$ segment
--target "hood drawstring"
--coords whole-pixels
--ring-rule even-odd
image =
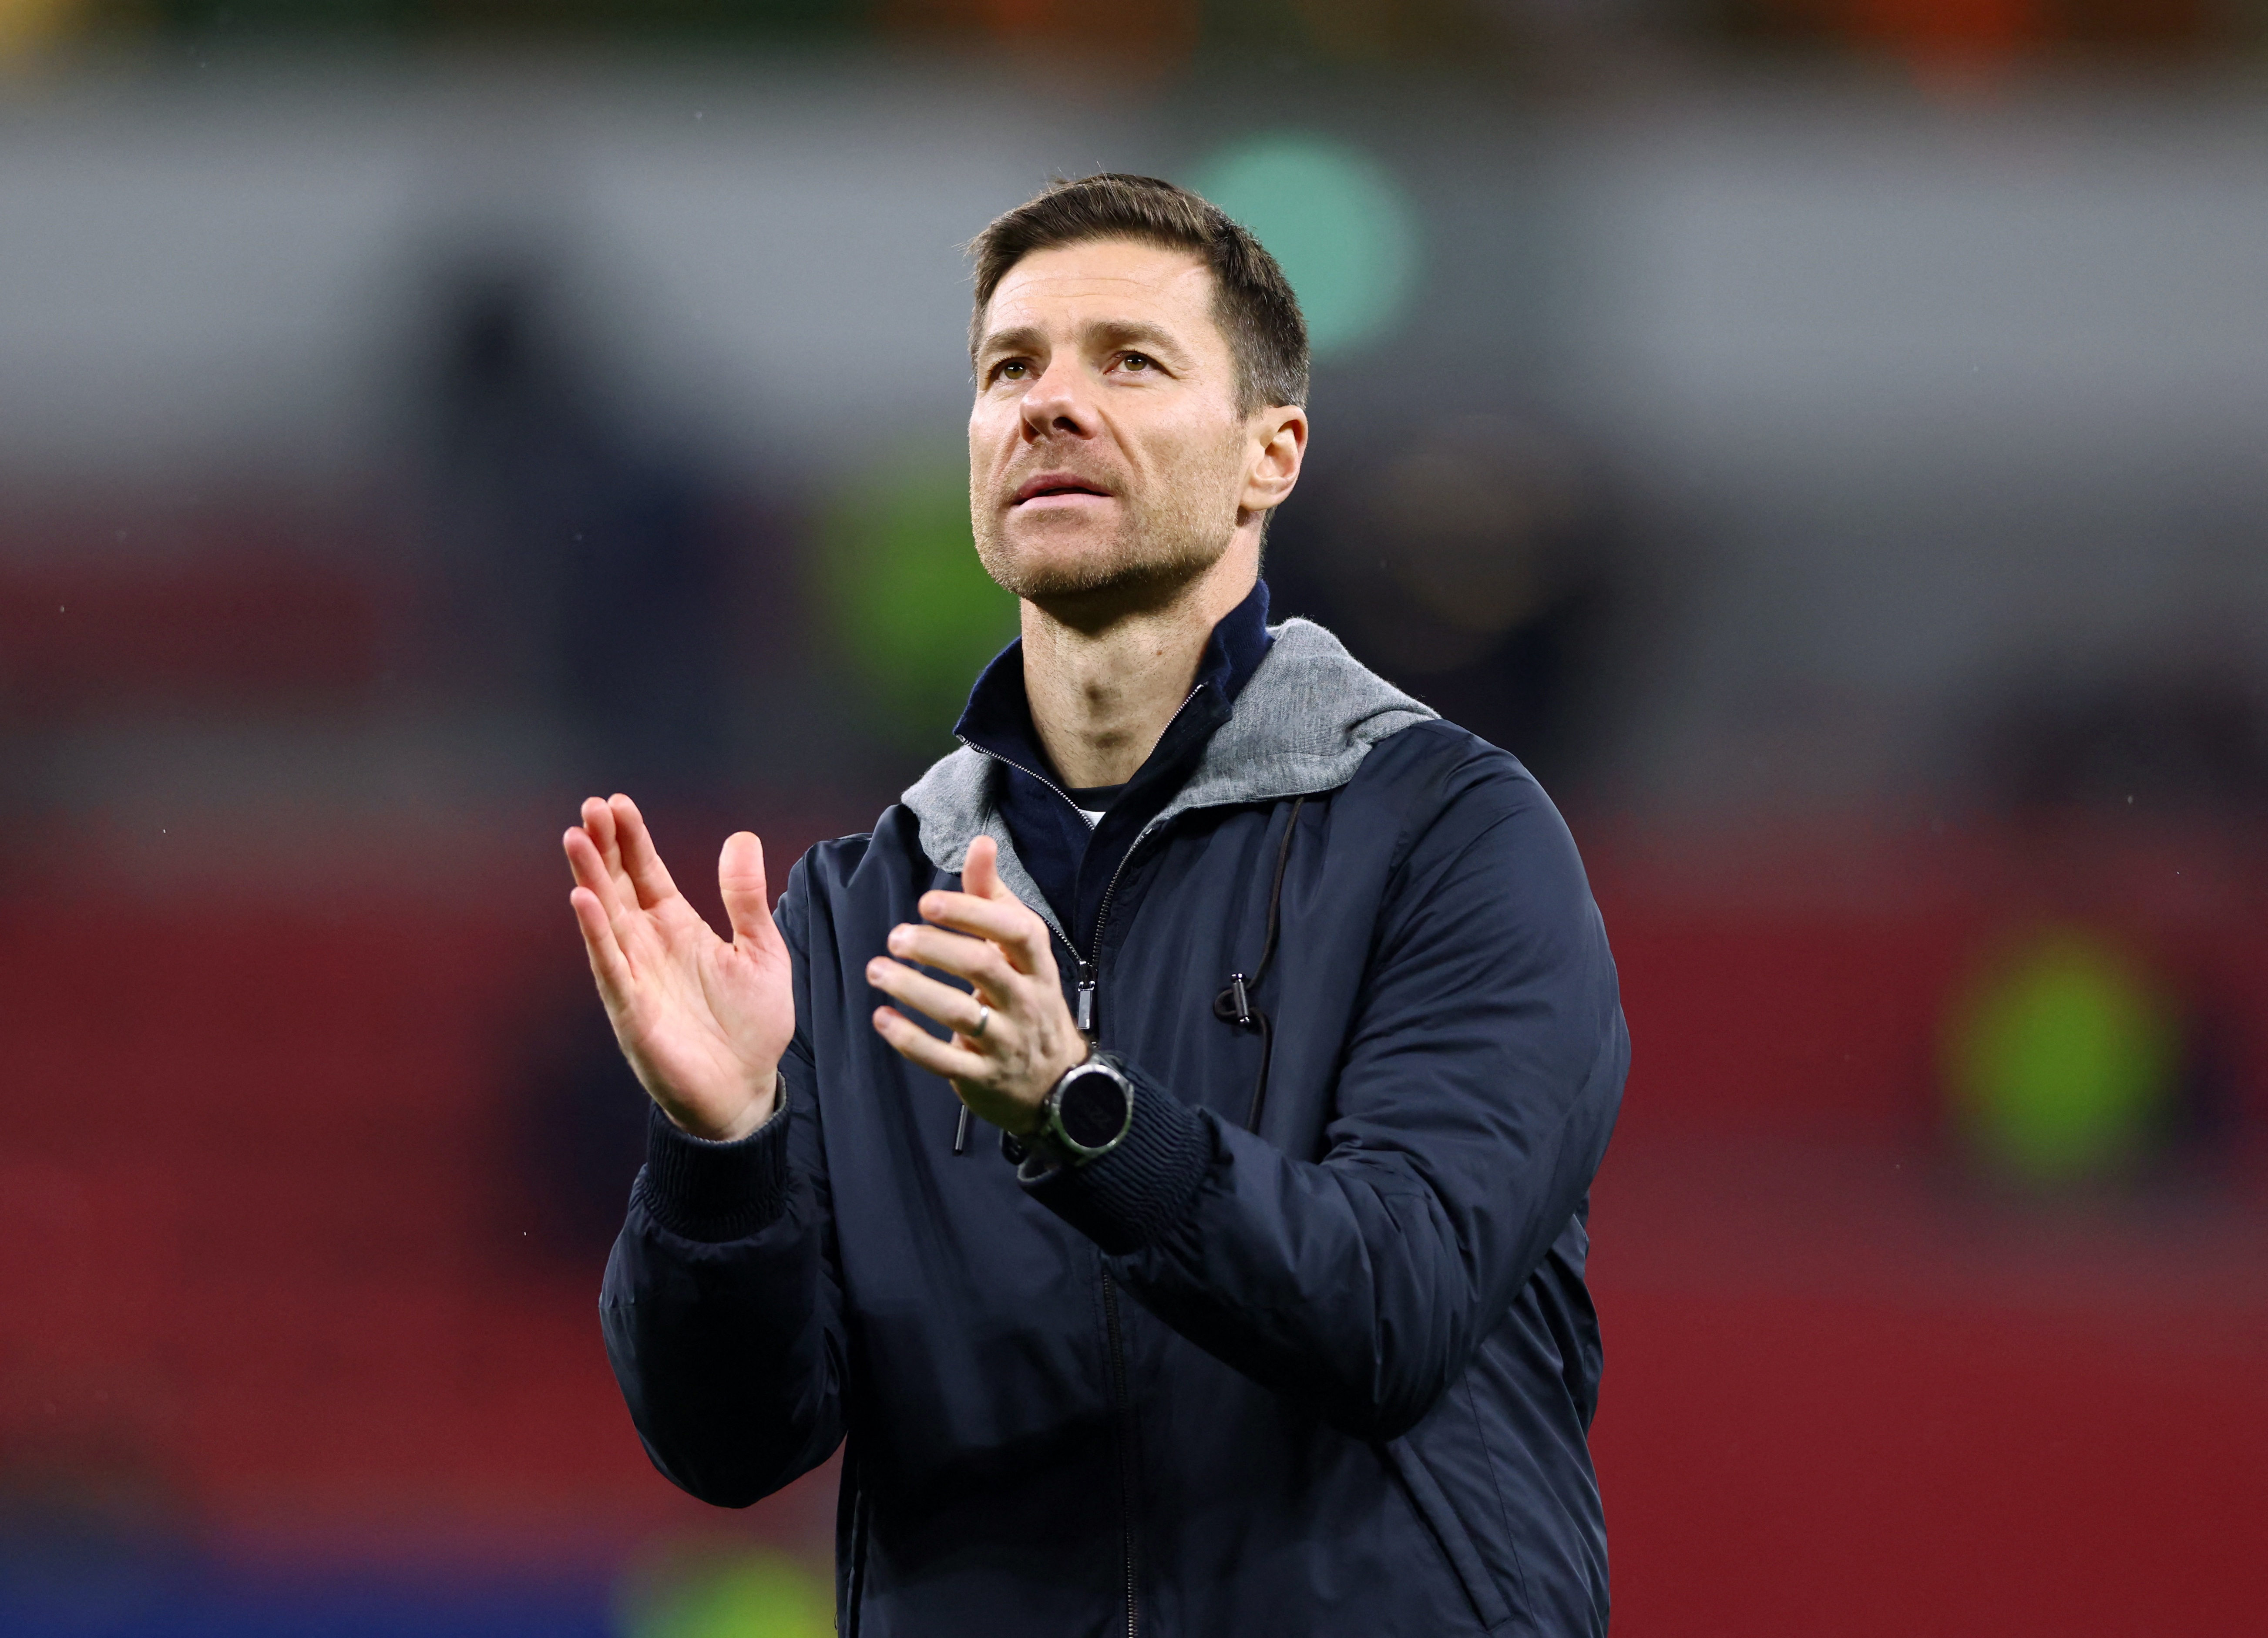
[[[1268,1015],[1252,1004],[1252,997],[1270,967],[1279,938],[1281,896],[1292,837],[1306,795],[1293,801],[1279,846],[1270,889],[1264,941],[1259,962],[1249,977],[1241,972],[1232,972],[1229,985],[1217,995],[1212,1004],[1215,1017],[1241,1028],[1257,1028],[1262,1038],[1262,1059],[1246,1123],[1248,1130],[1257,1130],[1264,1103],[1272,1053],[1272,1024]]]

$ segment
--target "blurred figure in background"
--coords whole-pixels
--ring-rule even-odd
[[[591,368],[557,327],[545,282],[522,267],[503,261],[469,269],[448,285],[427,417],[430,527],[441,548],[448,589],[447,659],[483,692],[539,712],[561,740],[562,776],[578,788],[609,780],[650,791],[664,808],[693,791],[711,801],[733,775],[725,756],[735,698],[728,653],[730,563],[716,485],[688,464],[634,439]]]
[[[2199,1182],[2226,1180],[2246,1140],[2242,1022],[2255,1004],[2249,983],[2220,951],[2243,936],[2264,887],[2257,840],[2268,809],[2268,695],[2243,656],[2207,653],[2107,668],[2037,667],[1989,688],[1963,751],[1970,792],[2016,840],[1999,895],[2000,925],[1948,1020],[1945,1067],[1959,1133],[1992,1175],[2042,1193],[2153,1188],[2169,1199],[2193,1195]]]
[[[749,660],[733,652],[735,634],[772,650],[789,617],[735,618],[743,604],[792,597],[794,581],[777,560],[785,544],[726,507],[720,486],[685,456],[654,447],[569,325],[556,282],[527,258],[468,258],[441,284],[423,412],[424,525],[438,552],[442,599],[434,661],[457,690],[538,734],[562,786],[637,788],[657,815],[693,826],[744,820],[750,774],[733,756]],[[513,1096],[526,1128],[524,1197],[511,1211],[545,1231],[527,1243],[555,1258],[592,1256],[610,1239],[642,1146],[637,1090],[601,1019],[593,1016],[581,974],[563,969],[521,1003]],[[753,574],[766,580],[762,600],[737,595]]]
[[[1576,447],[1536,421],[1478,415],[1433,425],[1339,475],[1326,475],[1323,498],[1289,515],[1270,565],[1286,595],[1340,632],[1351,646],[1452,719],[1514,753],[1562,793],[1582,778],[1597,741],[1610,642],[1620,608],[1624,552],[1596,483]]]

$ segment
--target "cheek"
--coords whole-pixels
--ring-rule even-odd
[[[973,407],[968,424],[969,444],[972,453],[996,454],[1008,440],[1017,424],[1018,416],[1015,405],[980,398]]]
[[[1240,487],[1243,474],[1243,449],[1241,437],[1225,434],[1213,424],[1159,425],[1136,439],[1138,462],[1174,488],[1195,494],[1223,487]]]
[[[1223,430],[1207,427],[1202,436],[1192,436],[1185,456],[1192,474],[1201,469],[1206,476],[1204,489],[1216,499],[1233,505],[1242,492],[1248,471],[1248,452],[1241,429]]]

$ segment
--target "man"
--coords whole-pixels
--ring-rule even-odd
[[[1586,1442],[1602,1360],[1584,1274],[1587,1192],[1617,1110],[1628,1051],[1606,939],[1565,827],[1521,766],[1365,671],[1325,631],[1299,620],[1270,628],[1257,570],[1267,515],[1292,491],[1307,442],[1306,332],[1287,284],[1257,242],[1200,198],[1156,180],[1106,174],[1058,186],[999,219],[977,240],[970,511],[982,561],[1021,601],[1022,636],[978,680],[949,755],[863,835],[814,848],[771,913],[757,838],[734,835],[719,863],[733,941],[721,941],[675,891],[630,801],[590,801],[566,839],[578,919],[617,1037],[653,1101],[648,1155],[603,1285],[608,1353],[649,1454],[683,1488],[723,1506],[754,1502],[844,1448],[837,1549],[839,1627],[858,1635],[1602,1633],[1608,1618],[1603,1524]]]

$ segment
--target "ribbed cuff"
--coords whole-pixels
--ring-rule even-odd
[[[1029,1195],[1094,1242],[1108,1255],[1122,1255],[1141,1248],[1181,1220],[1211,1162],[1211,1140],[1198,1112],[1128,1069],[1135,1088],[1131,1123],[1123,1140],[1109,1153],[1083,1166],[1057,1168],[1034,1175],[1031,1166],[1019,1167],[1019,1179]]]
[[[750,1237],[784,1213],[788,1195],[787,1140],[790,1098],[783,1078],[775,1110],[763,1125],[745,1137],[727,1143],[704,1140],[681,1131],[656,1105],[649,1104],[647,1160],[634,1187],[651,1217],[663,1228],[689,1241],[715,1243]]]

